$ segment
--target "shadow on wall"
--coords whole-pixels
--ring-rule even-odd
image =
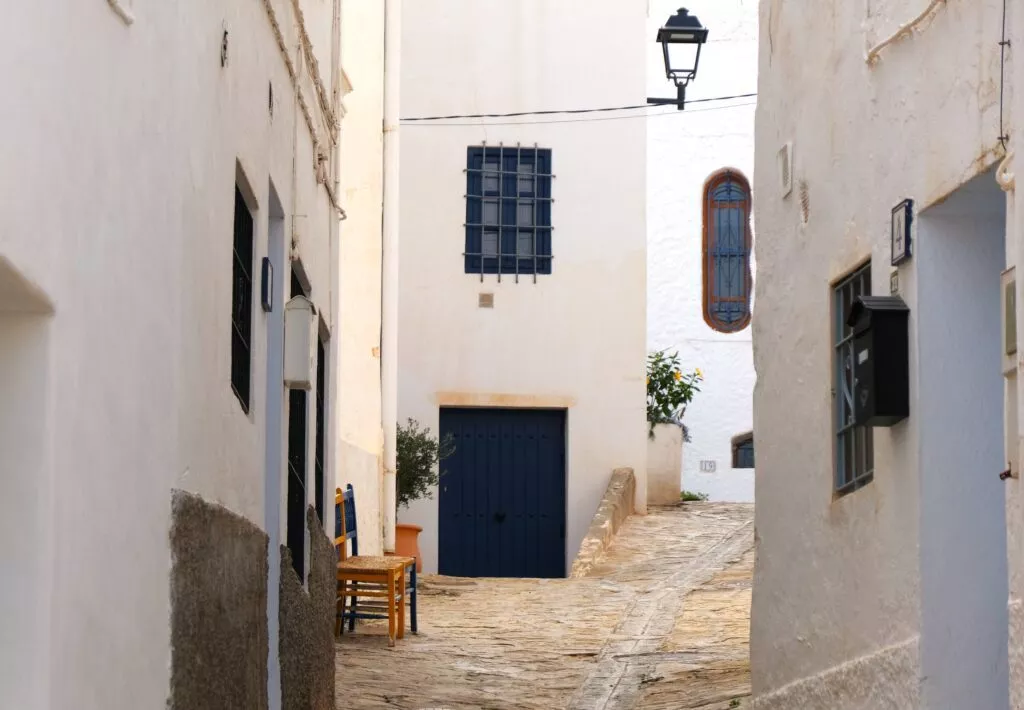
[[[14,707],[41,707],[45,705],[49,650],[39,639],[38,629],[49,628],[50,590],[48,579],[52,565],[52,482],[48,462],[50,328],[52,307],[46,296],[22,276],[9,261],[0,256],[0,522],[0,557],[4,562],[4,582],[0,586],[0,622],[5,642],[0,647],[0,688],[4,688],[5,704]]]

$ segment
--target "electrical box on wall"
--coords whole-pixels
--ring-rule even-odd
[[[311,301],[306,296],[298,295],[290,299],[285,307],[285,341],[284,364],[284,385],[290,389],[311,390],[316,370],[315,358],[316,354],[317,318],[315,309]]]
[[[846,322],[853,330],[854,343],[853,356],[854,385],[853,389],[855,422],[859,425],[877,427],[893,426],[909,416],[909,308],[899,296],[862,296],[853,303],[848,312]]]

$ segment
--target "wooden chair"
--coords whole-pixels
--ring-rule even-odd
[[[347,620],[350,632],[354,630],[357,619],[388,619],[389,646],[394,645],[395,639],[404,637],[406,599],[410,599],[412,632],[417,633],[415,558],[395,556],[359,556],[358,551],[354,491],[350,483],[343,494],[340,488],[336,489],[335,511],[336,515],[335,544],[338,554],[337,575],[337,606],[336,635],[342,634]],[[351,556],[347,553],[349,541],[352,549]],[[351,597],[351,606],[347,603]]]

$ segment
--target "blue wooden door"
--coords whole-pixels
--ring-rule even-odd
[[[439,500],[439,572],[444,575],[502,577],[565,577],[565,515],[566,481],[565,458],[565,411],[537,410],[446,408],[440,411],[440,435],[452,434],[456,452],[442,463]]]

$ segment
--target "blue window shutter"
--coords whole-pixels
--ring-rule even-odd
[[[551,174],[551,151],[545,148],[500,147],[468,147],[467,153],[466,226],[464,267],[465,273],[513,275],[551,274],[552,257],[551,210],[552,179]],[[523,257],[519,257],[520,226],[524,228],[523,235],[533,237],[533,254],[529,254],[529,240],[524,242]],[[488,258],[482,256],[484,249],[494,249],[494,236],[489,225],[496,222],[494,230],[497,234],[497,256]],[[526,208],[520,225],[520,210]],[[501,171],[497,178],[489,171]],[[532,213],[532,225],[525,220]]]
[[[726,171],[709,180],[705,188],[704,261],[704,316],[709,326],[721,332],[735,332],[745,327],[750,317],[750,256],[751,248],[749,228],[750,214],[750,196],[749,185],[743,176],[733,171]]]

